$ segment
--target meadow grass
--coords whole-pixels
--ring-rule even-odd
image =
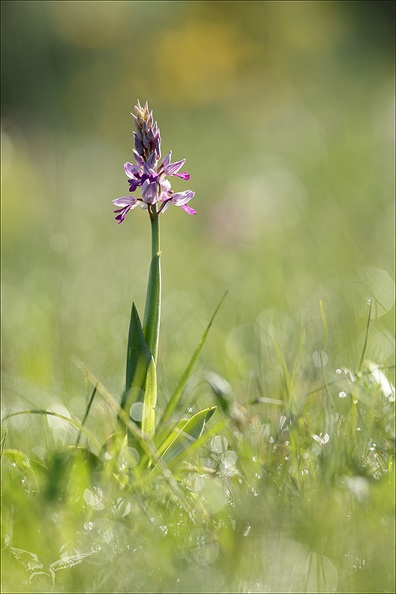
[[[370,340],[369,317],[360,355],[353,368],[334,368],[322,303],[318,303],[318,313],[324,328],[323,349],[307,360],[304,336],[277,335],[272,322],[261,328],[262,366],[271,365],[271,390],[261,369],[256,369],[238,394],[224,378],[200,368],[182,394],[179,417],[208,405],[217,407],[200,439],[181,457],[162,461],[158,470],[140,468],[138,451],[127,444],[104,443],[94,426],[116,424],[117,409],[105,387],[80,365],[91,385],[85,417],[25,413],[5,420],[3,438],[3,591],[156,592],[286,592],[391,592],[393,587],[394,487],[394,391],[381,364],[368,361],[365,356]],[[21,429],[29,426],[29,439],[20,441]],[[290,344],[287,354],[280,344],[285,338]]]

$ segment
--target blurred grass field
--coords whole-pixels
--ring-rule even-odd
[[[76,440],[76,430],[56,417],[21,415],[5,420],[7,457],[3,463],[3,591],[81,591],[394,592],[394,390],[394,2],[253,3],[249,2],[2,2],[2,94],[3,116],[2,165],[2,399],[4,415],[33,408],[51,410],[81,420],[91,391],[72,359],[81,359],[117,398],[124,383],[126,341],[132,299],[143,309],[150,255],[149,227],[146,213],[134,210],[119,227],[113,219],[112,200],[128,192],[122,164],[132,158],[132,106],[147,99],[160,126],[164,153],[171,148],[176,161],[186,157],[196,217],[169,208],[161,221],[164,296],[159,361],[159,408],[163,408],[196,346],[221,295],[230,290],[217,317],[185,395],[185,407],[219,406],[207,429],[223,418],[225,427],[190,458],[189,466],[137,489],[91,472],[81,459],[70,470],[64,453]],[[114,428],[114,420],[98,396],[85,425],[102,445]],[[26,556],[17,560],[10,547],[36,554],[46,573],[29,579]],[[52,562],[77,553],[91,552],[79,565],[48,571]]]

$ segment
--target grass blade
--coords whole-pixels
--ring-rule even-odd
[[[368,342],[368,338],[369,334],[371,320],[372,304],[372,299],[370,298],[368,302],[369,308],[366,329],[364,342],[360,359],[358,367],[358,372],[360,372],[361,371],[365,355]]]
[[[125,426],[136,438],[144,448],[147,453],[151,454],[146,441],[142,435],[141,431],[134,421],[133,422],[127,413],[122,408],[120,409],[118,401],[116,399],[109,391],[81,361],[76,358],[74,360],[75,364],[85,376],[92,385],[97,387],[97,390],[108,405],[119,418]]]
[[[7,439],[8,434],[8,430],[6,429],[3,434],[0,441],[0,452],[2,453],[5,447],[5,446]]]
[[[84,427],[86,421],[96,393],[97,389],[97,385],[95,385],[92,393],[90,398],[83,418],[81,422],[81,427]],[[77,448],[79,444],[81,436],[81,430],[79,430],[75,446]]]
[[[209,439],[214,436],[219,434],[222,430],[228,421],[222,419],[215,424],[209,429],[202,432],[198,439],[194,440],[190,440],[188,447],[173,458],[170,465],[174,468],[186,460],[187,451],[189,457],[203,445]],[[153,471],[164,470],[167,466],[162,457]]]
[[[217,314],[221,307],[228,292],[228,289],[222,297],[219,302],[202,336],[201,340],[189,362],[176,387],[175,391],[165,407],[160,423],[161,425],[168,420],[178,405],[185,385],[191,373],[193,367],[204,345],[210,329]]]
[[[29,409],[31,410],[19,411],[11,413],[4,417],[3,422],[11,418],[19,415],[28,414],[38,414],[50,416],[54,416],[70,424],[77,429],[82,433],[98,448],[101,448],[99,443],[94,436],[79,423],[73,419],[53,411],[49,411],[41,409]]]
[[[162,456],[165,462],[168,463],[175,458],[186,452],[192,443],[194,443],[202,434],[205,424],[213,415],[217,407],[213,406],[200,411],[188,420],[181,420],[174,429],[159,449],[159,453],[162,452]]]

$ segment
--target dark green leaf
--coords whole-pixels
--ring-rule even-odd
[[[125,391],[122,398],[120,407],[128,411],[133,402],[129,397],[133,387],[138,389],[134,394],[140,389],[143,393],[146,381],[148,367],[151,360],[151,353],[143,333],[140,320],[135,306],[133,302],[132,307],[129,330],[127,351],[126,380]]]

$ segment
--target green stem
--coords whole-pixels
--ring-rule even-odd
[[[148,346],[153,357],[155,364],[157,361],[160,323],[161,297],[161,279],[160,256],[159,214],[156,209],[155,205],[149,206],[149,212],[151,224],[152,242],[152,258],[148,282],[146,301],[143,322],[143,332]]]
[[[153,205],[150,210],[151,231],[152,235],[152,257],[160,253],[160,244],[159,221],[159,215],[156,209],[156,205]]]

